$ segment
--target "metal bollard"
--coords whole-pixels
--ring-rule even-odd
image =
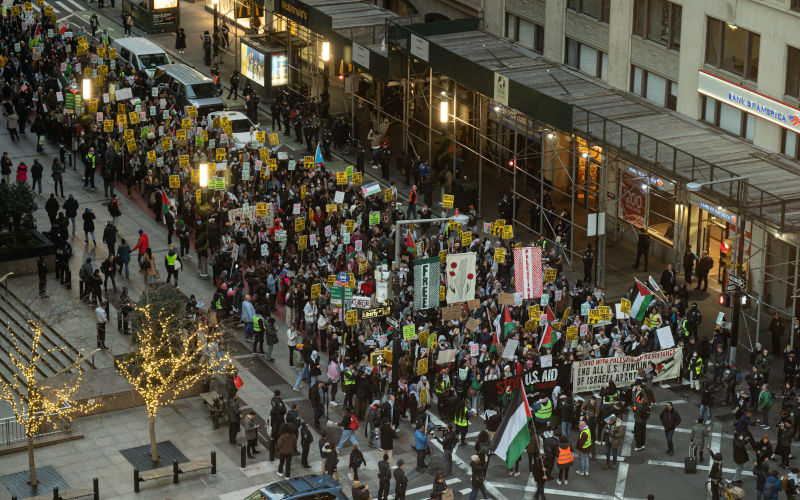
[[[240,454],[240,464],[241,468],[245,468],[247,464],[246,459],[246,446],[242,445],[240,449],[241,453]]]
[[[53,487],[53,500],[59,500],[59,491],[58,487]]]
[[[100,496],[99,495],[99,482],[98,478],[93,478],[93,500],[99,500]]]
[[[140,493],[140,481],[139,470],[135,467],[133,471],[134,477],[134,492],[138,493],[139,491]]]
[[[217,465],[216,460],[216,451],[211,451],[211,474],[216,474]]]
[[[178,484],[179,480],[179,468],[177,459],[173,459],[173,482],[174,484]]]

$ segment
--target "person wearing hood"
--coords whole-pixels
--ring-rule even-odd
[[[170,279],[174,274],[175,280],[175,287],[178,288],[178,277],[179,271],[182,267],[182,262],[176,250],[174,245],[170,244],[164,261],[167,274],[166,283],[170,283]]]
[[[544,454],[543,461],[547,475],[552,476],[556,461],[556,457],[558,452],[559,439],[554,435],[552,428],[547,428],[543,434],[543,446]]]
[[[146,252],[149,247],[149,239],[147,234],[142,230],[144,229],[139,229],[138,232],[139,236],[136,244],[132,250],[138,250],[138,254],[137,261],[141,269],[141,263],[144,256]]]
[[[568,485],[568,480],[569,470],[574,460],[574,457],[567,437],[562,435],[559,439],[557,461],[559,470],[558,485],[562,484],[562,479],[564,485]],[[616,458],[616,452],[615,454],[615,460]]]
[[[117,249],[117,257],[116,261],[118,266],[120,275],[121,275],[124,269],[125,278],[128,279],[129,277],[129,266],[131,251],[130,247],[126,240],[123,237],[120,242],[120,245]]]
[[[85,243],[88,244],[88,238],[90,233],[94,244],[96,247],[95,233],[95,229],[94,220],[96,217],[91,208],[86,208],[82,216],[83,220],[83,228],[85,236]]]
[[[608,417],[606,424],[606,442],[605,446],[606,460],[605,469],[616,468],[618,454],[621,447],[625,432],[620,419],[613,415]],[[613,463],[611,460],[611,455],[613,455]]]
[[[722,464],[722,456],[721,452],[714,452],[707,444],[705,448],[708,452],[713,462],[709,472],[709,477],[711,484],[710,486],[712,495],[712,500],[719,500],[720,496],[719,487],[722,476],[723,469]]]
[[[769,464],[766,462],[761,462],[755,467],[754,474],[756,478],[756,492],[757,498],[762,498],[763,496],[766,481],[769,474]]]
[[[767,474],[762,492],[764,500],[778,500],[780,492],[783,490],[781,480],[778,471],[773,471],[768,476]]]

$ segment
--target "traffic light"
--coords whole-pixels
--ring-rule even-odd
[[[729,293],[724,293],[719,295],[719,304],[723,307],[730,307],[730,302],[731,298]]]

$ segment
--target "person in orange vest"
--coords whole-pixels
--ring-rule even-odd
[[[408,198],[408,206],[406,215],[407,219],[416,219],[417,213],[416,214],[417,198],[417,186],[414,184]]]
[[[558,484],[562,484],[562,478],[564,486],[568,484],[569,469],[574,459],[570,445],[570,444],[566,437],[562,435],[559,439],[559,444],[557,461],[559,472]]]

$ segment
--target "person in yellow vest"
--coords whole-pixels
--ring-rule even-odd
[[[579,464],[577,472],[580,475],[589,476],[589,456],[593,449],[592,435],[588,425],[585,421],[581,420],[579,423],[579,435],[576,447],[578,452]]]
[[[354,372],[354,368],[351,363],[347,368],[342,374],[343,388],[345,395],[345,397],[343,405],[346,407],[352,407],[352,402],[355,391],[356,377]]]
[[[466,404],[462,404],[459,410],[455,412],[454,417],[455,430],[456,434],[461,436],[461,446],[466,446],[466,437],[468,430],[468,426],[469,412],[466,406]]]
[[[166,283],[170,283],[171,276],[175,276],[175,287],[178,288],[178,271],[182,268],[182,263],[174,245],[169,245],[167,254],[165,256],[165,265],[167,273]]]
[[[700,388],[699,383],[702,372],[703,366],[703,360],[696,350],[692,354],[688,364],[690,387],[698,392]]]
[[[90,186],[92,190],[95,190],[94,177],[96,169],[96,158],[95,151],[93,147],[91,147],[85,158],[85,162],[84,181],[83,189],[88,189]]]
[[[562,484],[562,479],[564,485],[568,485],[568,480],[569,470],[574,459],[570,445],[570,444],[566,437],[562,435],[559,439],[559,445],[557,458],[556,460],[558,465],[559,471],[558,484]]]
[[[552,415],[553,407],[552,403],[549,398],[545,397],[537,402],[534,406],[534,421],[537,431],[544,430],[549,423]]]
[[[663,325],[663,322],[661,316],[657,311],[655,307],[651,307],[649,313],[647,320],[647,325],[650,329],[655,331]]]

